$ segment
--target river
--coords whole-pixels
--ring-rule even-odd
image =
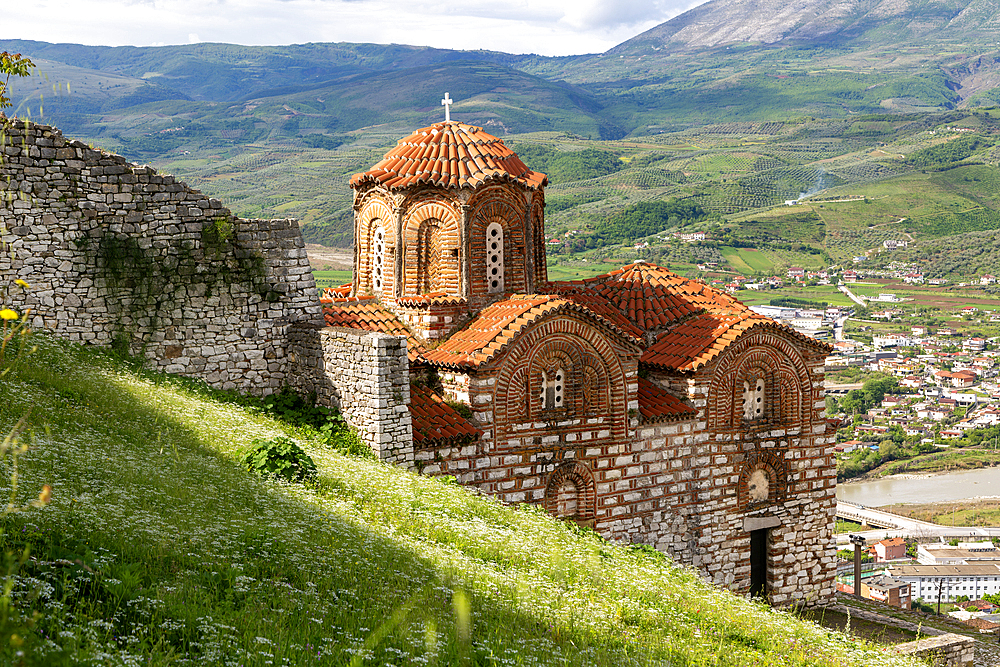
[[[1000,466],[966,471],[954,472],[914,478],[892,477],[863,482],[838,484],[836,496],[840,500],[875,507],[904,503],[925,503],[958,500],[984,496],[1000,496]]]

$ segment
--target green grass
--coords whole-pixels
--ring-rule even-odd
[[[347,270],[334,270],[318,271],[314,270],[313,273],[318,288],[337,287],[351,282],[353,278],[353,271]]]
[[[773,271],[774,267],[774,263],[768,258],[766,254],[758,250],[746,248],[735,248],[726,246],[719,249],[723,256],[735,270],[748,273],[757,272],[761,272],[768,273]]]
[[[836,521],[835,533],[845,533],[856,532],[861,529],[861,524],[853,521],[838,518]]]
[[[917,665],[913,661],[706,585],[694,571],[672,565],[662,554],[612,544],[531,508],[511,508],[459,487],[365,459],[345,457],[269,418],[217,400],[171,378],[138,376],[107,358],[38,336],[39,349],[19,373],[0,384],[0,429],[6,432],[26,413],[32,449],[19,460],[17,503],[29,500],[44,483],[54,487],[50,506],[4,518],[3,548],[31,554],[11,581],[26,664],[453,665]],[[236,464],[239,453],[253,438],[284,434],[296,438],[316,462],[319,477],[309,487],[252,476]],[[3,637],[0,660],[10,664],[15,648]]]
[[[924,504],[916,504],[896,505],[891,507],[891,511],[920,520],[943,525],[966,526],[1000,526],[1000,504],[995,500],[977,499],[958,502],[943,502]]]
[[[821,286],[791,286],[778,289],[757,291],[749,290],[742,290],[736,296],[747,305],[766,305],[774,298],[794,298],[826,302],[831,305],[840,306],[849,306],[854,304],[847,296],[840,292],[832,285],[825,285]]]
[[[956,470],[969,470],[1000,465],[1000,452],[983,449],[967,449],[965,450],[955,450],[929,454],[902,461],[889,462],[875,469],[872,474],[877,477],[906,473],[929,473]]]
[[[604,274],[621,268],[626,262],[618,263],[582,262],[574,261],[570,263],[559,261],[554,261],[550,259],[547,266],[547,273],[549,281],[563,281],[580,280]]]

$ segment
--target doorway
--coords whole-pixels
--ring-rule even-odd
[[[767,594],[768,564],[768,527],[750,531],[750,597],[766,598]]]

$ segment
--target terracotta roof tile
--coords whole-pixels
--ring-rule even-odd
[[[454,408],[447,404],[441,397],[428,387],[411,384],[410,388],[411,400],[408,406],[411,416],[414,442],[415,446],[434,446],[458,444],[475,441],[480,437],[480,431],[474,426]]]
[[[368,171],[353,175],[350,186],[357,188],[367,183],[378,183],[390,189],[401,189],[420,184],[429,184],[447,187],[475,187],[490,179],[508,179],[516,181],[533,190],[547,185],[546,175],[531,170],[498,138],[485,132],[482,128],[453,121],[449,121],[418,130],[402,140]]]
[[[744,313],[722,314],[706,312],[678,323],[658,335],[654,343],[642,354],[640,361],[644,364],[681,371],[693,371],[717,357],[733,342],[752,328],[763,327],[779,329],[803,342],[829,350],[830,346],[798,333],[791,328],[747,309]]]
[[[687,419],[697,415],[697,410],[687,405],[652,381],[640,377],[638,383],[638,392],[639,410],[642,423],[651,423]]]
[[[423,343],[389,310],[383,306],[373,297],[363,297],[359,298],[340,298],[324,301],[324,316],[327,326],[338,326],[405,336],[407,339],[408,357],[411,364],[418,359],[425,350]]]
[[[403,306],[410,307],[426,307],[434,305],[463,305],[467,301],[462,297],[450,296],[446,291],[440,291],[427,294],[412,296],[403,296],[398,298],[398,303]]]
[[[354,286],[350,283],[337,287],[333,287],[322,289],[320,293],[320,299],[321,303],[331,303],[336,299],[342,299],[348,297]]]
[[[637,344],[642,344],[638,338],[639,332],[611,308],[605,313],[593,311],[588,305],[560,295],[513,295],[506,299],[486,307],[470,322],[435,349],[425,353],[422,359],[435,364],[454,367],[476,367],[491,360],[524,330],[537,320],[553,312],[566,311],[584,312],[604,322],[608,327]]]
[[[681,277],[667,269],[645,262],[637,262],[613,272],[583,281],[550,283],[550,288],[557,293],[588,293],[617,310],[632,322],[633,327],[644,332],[660,330],[681,319],[702,311],[730,314],[750,312],[748,308],[732,296],[696,281]]]

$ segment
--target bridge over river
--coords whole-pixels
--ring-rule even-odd
[[[853,533],[865,537],[869,544],[891,537],[934,538],[943,537],[947,539],[956,538],[966,541],[985,540],[1000,536],[1000,528],[994,528],[963,526],[946,526],[918,520],[854,503],[838,500],[837,507],[837,517],[867,524],[875,529]],[[850,544],[849,534],[837,534],[837,545]]]

